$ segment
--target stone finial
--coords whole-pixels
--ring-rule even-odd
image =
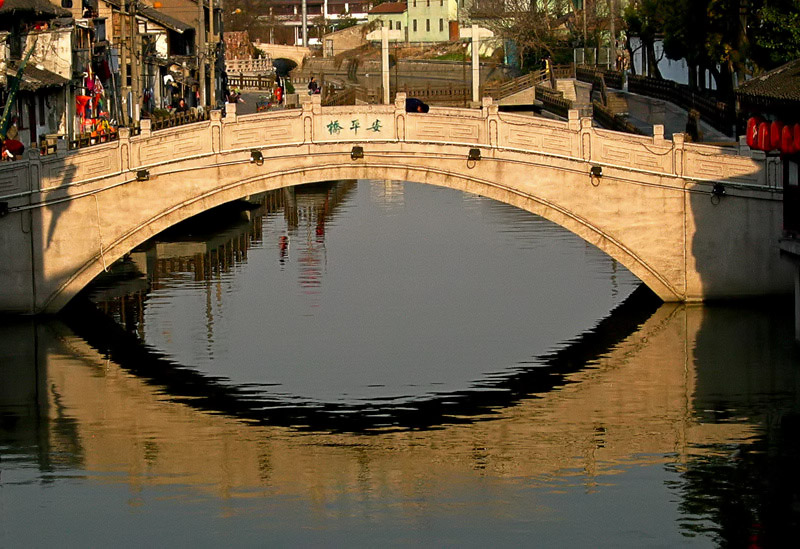
[[[571,130],[575,131],[579,130],[581,126],[580,115],[580,111],[577,109],[570,109],[568,112],[568,126]]]
[[[655,144],[664,140],[664,124],[655,124],[653,127],[653,138]]]
[[[488,96],[484,96],[481,100],[481,108],[486,108],[493,104],[493,100],[492,97]]]
[[[232,120],[235,120],[237,115],[237,103],[228,103],[226,106],[226,117],[231,117]]]
[[[396,92],[394,104],[396,109],[403,110],[405,109],[405,103],[407,96],[407,92]]]
[[[210,120],[214,122],[218,122],[222,120],[222,110],[216,109],[215,110],[211,110],[209,114]]]
[[[150,135],[151,131],[151,120],[147,118],[144,118],[139,121],[140,131],[140,133],[144,135]]]

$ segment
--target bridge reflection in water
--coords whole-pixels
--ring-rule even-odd
[[[136,491],[178,484],[189,488],[179,499],[218,498],[231,505],[254,498],[302,500],[309,508],[307,522],[312,526],[349,517],[345,501],[389,501],[406,522],[422,527],[432,517],[459,518],[459,506],[478,504],[459,500],[459,492],[481,486],[479,513],[509,522],[548,521],[548,509],[510,505],[509,486],[556,491],[578,487],[589,492],[600,491],[636,466],[655,466],[672,472],[670,489],[681,496],[682,533],[713,532],[725,541],[746,539],[758,521],[768,537],[792,528],[791,501],[799,492],[781,479],[791,475],[784,457],[797,404],[796,353],[790,346],[790,310],[777,317],[771,303],[761,307],[706,307],[655,303],[649,294],[637,291],[597,326],[555,352],[488,380],[471,390],[437,395],[397,406],[389,402],[339,406],[283,400],[255,387],[234,385],[174,363],[141,345],[146,280],[132,277],[124,297],[108,288],[94,289],[99,308],[117,320],[112,323],[85,304],[67,322],[0,324],[0,339],[8,344],[0,353],[1,444],[13,463],[35,463],[42,476],[80,475],[98,483],[121,483]],[[249,247],[262,239],[262,216],[285,215],[295,250],[276,245],[278,253],[296,253],[310,265],[323,260],[325,225],[349,190],[347,183],[298,196],[281,191],[264,195],[260,210],[232,210],[230,229],[209,240],[160,243],[133,253],[124,266],[149,273],[152,290],[189,276],[212,291],[215,278],[246,260]],[[306,285],[313,273],[299,271],[298,286]],[[387,183],[386,200],[398,199]],[[768,505],[779,513],[764,517]],[[727,484],[731,474],[741,482]]]
[[[123,482],[135,488],[179,483],[207,495],[225,499],[290,496],[307,500],[320,522],[332,512],[325,506],[346,496],[397,499],[409,520],[420,520],[435,507],[436,494],[457,493],[467,478],[481,478],[560,490],[576,485],[592,491],[614,480],[610,477],[637,465],[667,465],[678,473],[676,488],[686,494],[687,531],[707,529],[698,518],[725,520],[725,510],[714,506],[742,506],[751,521],[765,520],[755,515],[761,502],[743,491],[754,486],[733,485],[730,494],[711,494],[707,502],[702,491],[715,483],[715,461],[729,473],[763,451],[759,436],[766,421],[780,426],[782,409],[762,400],[772,385],[793,389],[791,364],[778,360],[761,368],[731,357],[754,355],[762,339],[780,330],[768,311],[750,311],[749,338],[736,339],[738,328],[729,322],[742,311],[667,304],[657,309],[621,306],[609,323],[526,371],[497,382],[485,408],[459,405],[462,395],[450,395],[448,413],[438,416],[436,429],[417,430],[417,423],[397,424],[394,432],[353,432],[360,425],[332,415],[324,430],[300,436],[289,426],[261,424],[276,419],[268,410],[237,409],[237,394],[221,394],[213,379],[204,379],[163,363],[142,375],[142,353],[121,364],[59,322],[4,328],[4,341],[25,341],[29,346],[3,358],[4,445],[16,461],[32,461],[51,476],[68,469],[103,482]],[[702,357],[722,341],[736,342],[727,352],[726,372],[714,371],[715,363]],[[483,511],[511,515],[532,512],[511,508],[489,495]],[[538,369],[555,379],[550,385],[535,374]],[[34,439],[15,439],[15,433],[38,433]],[[38,365],[35,374],[29,367],[34,356]],[[748,470],[739,475],[766,478]],[[729,378],[742,380],[731,388]]]

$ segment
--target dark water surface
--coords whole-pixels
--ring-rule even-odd
[[[625,269],[594,248],[541,218],[479,197],[410,183],[345,180],[250,198],[252,206],[231,205],[178,226],[131,253],[56,320],[0,320],[0,547],[123,545],[371,545],[384,544],[587,546],[778,546],[797,535],[800,512],[800,436],[798,352],[792,341],[791,300],[700,306],[661,304]]]

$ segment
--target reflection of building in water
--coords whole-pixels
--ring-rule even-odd
[[[246,202],[228,204],[186,221],[156,236],[113,265],[110,276],[101,276],[87,291],[94,302],[128,331],[135,331],[143,338],[145,302],[149,293],[169,285],[174,280],[189,276],[196,282],[205,284],[210,305],[212,283],[246,259],[249,247],[262,241],[262,217],[279,211],[283,206],[283,194],[279,191],[271,191],[251,198]],[[207,307],[207,315],[211,316],[211,308]]]
[[[317,293],[315,289],[320,286],[326,259],[325,241],[326,225],[331,220],[337,209],[356,186],[356,180],[341,180],[303,185],[283,190],[286,198],[285,216],[289,232],[287,237],[281,236],[279,247],[280,260],[283,265],[286,260],[287,250],[290,246],[297,251],[297,260],[299,268],[299,284],[306,293],[313,294]]]
[[[369,180],[370,196],[373,202],[382,206],[387,209],[390,209],[404,205],[404,189],[405,183],[391,180]]]

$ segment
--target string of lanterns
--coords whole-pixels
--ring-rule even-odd
[[[791,154],[800,153],[800,123],[786,124],[780,121],[767,121],[760,117],[754,116],[747,121],[746,139],[747,145],[751,148],[764,151],[778,150],[784,154]]]

